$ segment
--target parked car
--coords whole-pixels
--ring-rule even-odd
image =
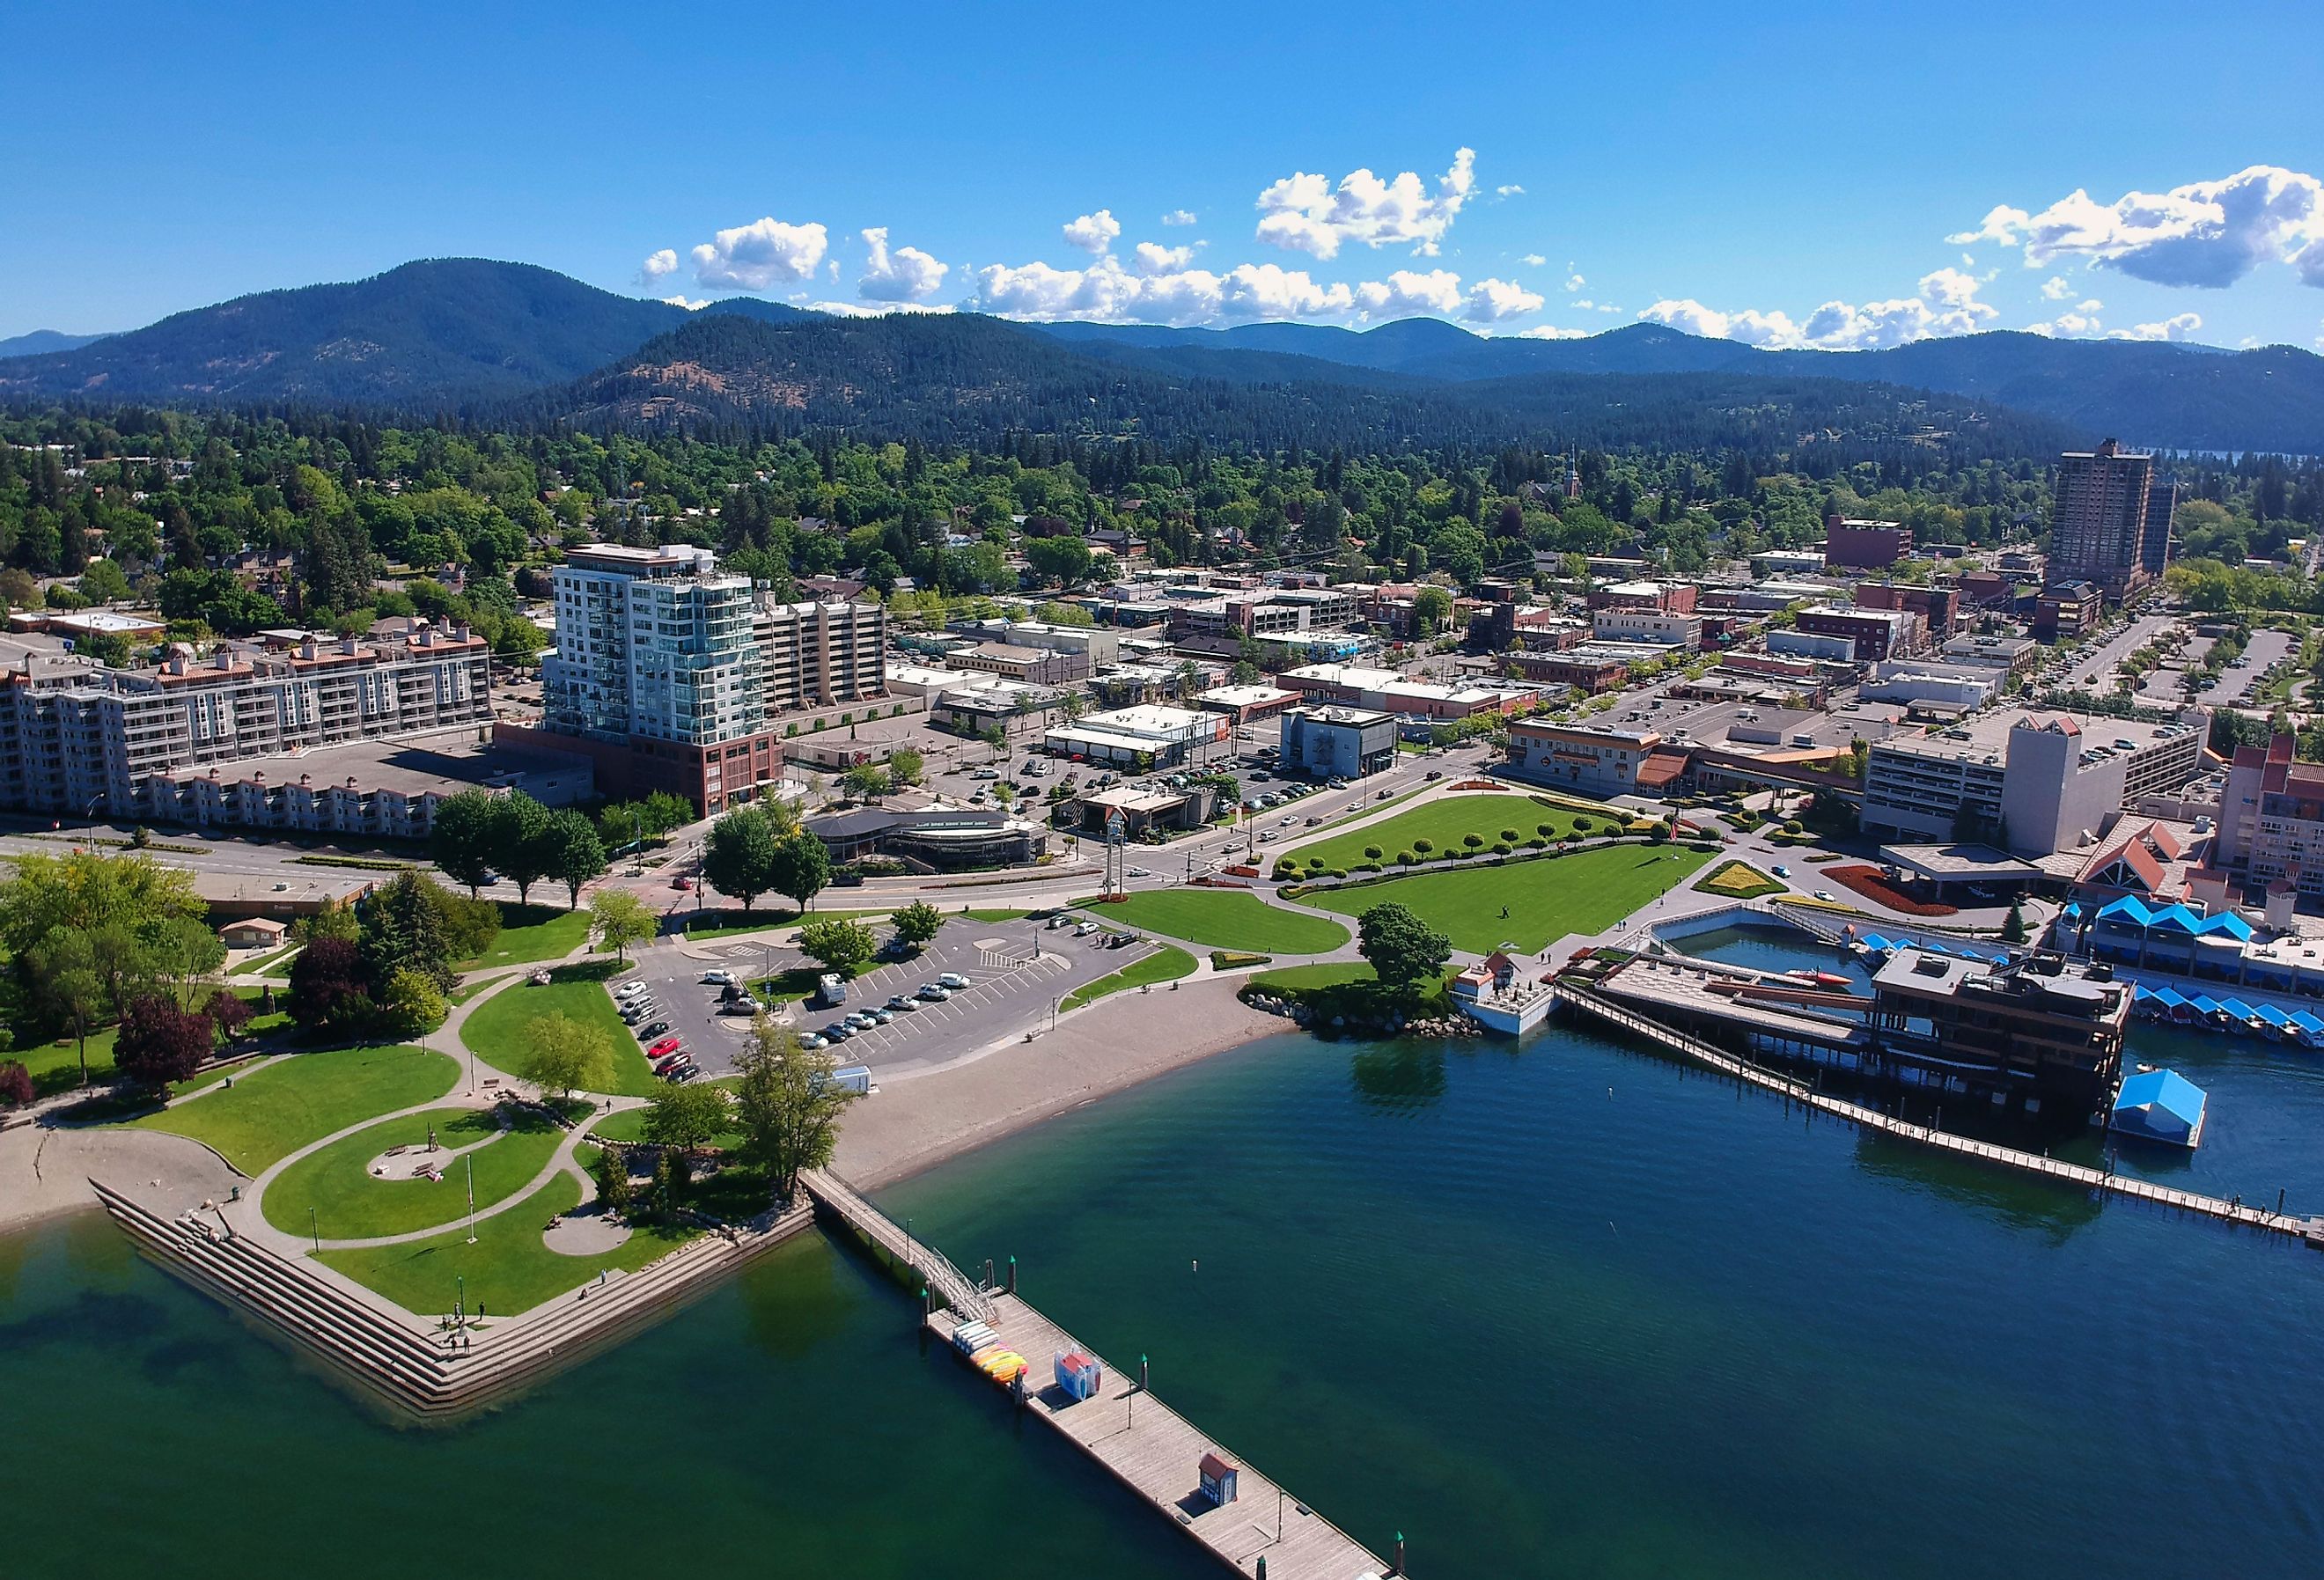
[[[1787,865],[1779,864],[1773,866],[1772,871],[1775,877],[1787,879],[1790,875],[1790,870]]]
[[[659,1013],[658,1006],[650,998],[634,1001],[621,1011],[622,1018],[634,1026]]]
[[[708,984],[724,985],[733,983],[734,979],[731,972],[722,969],[714,969],[706,972],[699,980],[702,984]]]
[[[820,1034],[826,1041],[834,1043],[843,1042],[850,1039],[853,1034],[853,1029],[840,1022],[835,1022],[823,1028]]]
[[[613,990],[617,997],[627,998],[648,990],[648,984],[641,980],[634,979],[621,984]]]
[[[703,1072],[699,1067],[689,1063],[677,1067],[669,1077],[672,1081],[681,1084],[701,1077]]]
[[[800,1035],[799,1045],[803,1050],[813,1051],[828,1046],[828,1039],[816,1032],[809,1032]]]
[[[941,975],[937,980],[939,984],[948,989],[955,991],[967,988],[972,985],[971,980],[964,975],[956,973],[945,973]]]
[[[1814,892],[1813,898],[1824,901],[1833,901],[1835,898],[1831,892],[1826,889],[1820,889]]]
[[[918,1002],[909,996],[902,993],[890,996],[883,1007],[890,1012],[917,1012],[919,1007]]]
[[[864,1010],[862,1013],[873,1023],[882,1025],[890,1023],[893,1019],[893,1012],[882,1007],[874,1007]]]
[[[689,1056],[681,1053],[669,1058],[656,1064],[654,1072],[665,1079],[676,1079],[678,1071],[691,1066],[692,1061]]]
[[[870,1030],[878,1023],[868,1013],[860,1011],[853,1012],[843,1018],[843,1022],[853,1029],[859,1030]]]
[[[755,998],[746,996],[723,1002],[718,1005],[716,1013],[724,1014],[755,1014],[761,1007]]]
[[[647,1058],[658,1061],[680,1050],[683,1046],[681,1039],[674,1036],[668,1036],[650,1046],[647,1050]]]
[[[662,1036],[670,1030],[670,1024],[665,1020],[656,1020],[650,1023],[638,1028],[636,1033],[641,1040]]]
[[[923,1001],[931,1002],[942,1002],[948,999],[951,995],[950,990],[938,984],[930,983],[923,985],[917,991],[917,996]]]

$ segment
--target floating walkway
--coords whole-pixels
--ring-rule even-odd
[[[2304,1240],[2312,1247],[2324,1250],[2324,1219],[2278,1213],[1960,1136],[1859,1106],[1736,1057],[1617,1004],[1585,988],[1560,982],[1557,990],[1561,1003],[1600,1022],[1631,1033],[1737,1079],[1849,1122],[1941,1150],[1981,1160],[2098,1192],[2138,1199],[2250,1228]]]
[[[1397,1572],[1325,1519],[1199,1431],[1190,1422],[1013,1293],[977,1286],[926,1241],[906,1237],[888,1216],[832,1175],[811,1171],[801,1181],[817,1204],[872,1246],[920,1273],[937,1308],[923,1318],[927,1333],[949,1350],[954,1328],[971,1319],[984,1323],[1029,1365],[1023,1406],[1228,1566],[1268,1580],[1380,1580]],[[1099,1361],[1104,1380],[1096,1395],[1077,1401],[1052,1381],[1052,1357],[1074,1351]],[[1199,1490],[1199,1466],[1205,1455],[1221,1455],[1237,1465],[1238,1496],[1215,1505]]]

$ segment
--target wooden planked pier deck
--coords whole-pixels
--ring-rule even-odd
[[[824,1214],[836,1219],[874,1252],[919,1276],[933,1308],[923,1319],[927,1333],[949,1352],[954,1327],[971,1319],[984,1322],[1028,1363],[1025,1407],[1223,1562],[1243,1574],[1272,1580],[1379,1580],[1398,1572],[1137,1384],[1136,1373],[1120,1372],[1012,1292],[984,1288],[924,1240],[909,1234],[850,1187],[825,1170],[803,1173],[800,1182]],[[1100,1360],[1104,1384],[1096,1396],[1078,1402],[1055,1385],[1054,1355],[1075,1350]],[[1240,1465],[1237,1500],[1214,1507],[1198,1491],[1198,1463],[1205,1453],[1217,1452]]]
[[[1126,1373],[1077,1341],[1019,1297],[1001,1292],[991,1297],[996,1314],[986,1319],[1001,1339],[1028,1362],[1026,1407],[1220,1559],[1246,1575],[1257,1575],[1263,1560],[1267,1580],[1377,1580],[1396,1572],[1345,1533],[1186,1420],[1153,1394],[1139,1391],[1135,1370]],[[1097,1395],[1079,1402],[1054,1385],[1053,1355],[1075,1349],[1100,1360],[1104,1381]],[[1239,1465],[1239,1495],[1235,1501],[1213,1507],[1198,1491],[1197,1463],[1208,1452],[1216,1452]],[[960,1317],[939,1310],[926,1318],[931,1336],[945,1344]]]

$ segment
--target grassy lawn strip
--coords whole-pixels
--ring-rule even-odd
[[[1392,901],[1405,905],[1463,951],[1482,954],[1506,943],[1530,953],[1565,935],[1599,933],[1685,880],[1709,859],[1702,852],[1667,847],[1621,845],[1590,850],[1565,856],[1443,871],[1308,896],[1309,903],[1356,918],[1378,904]]]
[[[1176,980],[1191,975],[1198,966],[1194,956],[1184,950],[1166,946],[1122,970],[1087,984],[1065,998],[1061,1008],[1069,1011],[1120,991]]]
[[[1739,900],[1748,900],[1784,892],[1787,885],[1742,861],[1729,861],[1696,885],[1698,890]]]
[[[1347,943],[1347,930],[1323,919],[1271,907],[1248,892],[1182,888],[1137,892],[1118,902],[1090,906],[1090,914],[1105,924],[1154,932],[1206,946],[1268,954],[1312,954],[1327,952]]]
[[[660,1089],[631,1029],[622,1021],[603,982],[612,962],[562,966],[552,973],[552,982],[542,986],[521,981],[480,1003],[461,1029],[464,1043],[480,1058],[503,1071],[514,1072],[524,1061],[526,1025],[536,1017],[558,1012],[585,1024],[601,1028],[611,1040],[614,1059],[613,1095],[650,1096]]]
[[[646,1108],[622,1110],[604,1117],[590,1129],[589,1134],[618,1141],[639,1143],[645,1141]],[[743,1139],[740,1132],[729,1132],[715,1136],[708,1144],[712,1148],[725,1151],[740,1149]]]
[[[417,1315],[449,1312],[465,1278],[466,1298],[493,1316],[513,1316],[581,1286],[604,1269],[636,1270],[678,1246],[696,1231],[641,1226],[621,1247],[593,1256],[568,1256],[548,1248],[541,1234],[550,1217],[568,1211],[581,1201],[582,1187],[568,1172],[561,1171],[549,1184],[518,1204],[475,1224],[477,1244],[466,1243],[467,1229],[456,1228],[429,1239],[377,1247],[322,1252],[318,1260]]]
[[[326,1239],[360,1239],[401,1234],[455,1222],[466,1213],[468,1159],[444,1159],[442,1181],[412,1177],[432,1126],[442,1148],[465,1147],[499,1133],[496,1116],[491,1110],[445,1108],[383,1122],[327,1146],[292,1165],[266,1187],[263,1206],[268,1223],[287,1233],[308,1234],[311,1221]],[[472,1153],[476,1206],[480,1210],[505,1199],[530,1183],[552,1156],[564,1133],[539,1115],[526,1113],[515,1129]],[[374,1177],[365,1170],[374,1160],[398,1144],[420,1150],[391,1162],[389,1177]]]
[[[1417,839],[1429,839],[1436,851],[1462,849],[1464,836],[1476,833],[1488,847],[1499,840],[1503,829],[1516,829],[1519,843],[1537,837],[1538,826],[1549,823],[1553,839],[1570,836],[1577,812],[1543,805],[1526,794],[1482,792],[1451,796],[1350,832],[1293,846],[1286,852],[1304,868],[1312,857],[1322,857],[1323,867],[1351,870],[1371,860],[1391,864],[1400,851],[1415,850]],[[1612,820],[1603,809],[1594,809],[1590,818],[1597,832],[1604,833]],[[1365,855],[1368,847],[1379,847],[1383,855],[1374,859]]]
[[[447,1055],[410,1047],[350,1049],[296,1056],[236,1080],[234,1086],[129,1122],[139,1127],[184,1135],[209,1145],[244,1173],[253,1176],[299,1148],[367,1118],[436,1100],[447,1095],[460,1079],[459,1066]]]
[[[502,929],[492,949],[462,966],[463,970],[562,959],[582,946],[587,938],[592,919],[587,910],[570,910],[545,906],[500,902]]]
[[[81,1086],[81,1054],[79,1042],[69,1036],[60,1043],[51,1042],[17,1049],[5,1056],[24,1063],[32,1079],[36,1094],[44,1096]],[[90,1032],[86,1041],[89,1084],[93,1087],[111,1080],[115,1072],[113,1051],[117,1030],[110,1027]]]
[[[1246,990],[1268,990],[1293,993],[1356,983],[1370,983],[1377,980],[1371,966],[1360,962],[1344,962],[1295,966],[1259,972],[1247,980]]]

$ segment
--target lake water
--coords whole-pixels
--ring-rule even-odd
[[[1403,1530],[1420,1575],[2315,1575],[2324,1517],[2324,1258],[2304,1249],[1933,1157],[1589,1036],[1550,1028],[1525,1042],[1335,1044],[1285,1034],[1111,1099],[889,1190],[881,1202],[967,1266],[1016,1255],[1024,1293],[1123,1368],[1148,1354],[1157,1392],[1379,1551]],[[918,1354],[906,1298],[847,1254],[802,1243],[654,1332],[486,1420],[450,1433],[390,1430],[128,1252],[107,1224],[86,1219],[0,1243],[0,1350],[9,1370],[0,1476],[21,1494],[5,1566],[18,1575],[248,1575],[318,1559],[347,1575],[466,1566],[512,1575],[743,1562],[794,1575],[1199,1575],[1216,1566],[941,1354]],[[2324,1211],[2320,1061],[2246,1043],[2140,1041],[2213,1093],[2213,1140],[2176,1177]],[[24,1492],[62,1484],[61,1520],[25,1520]]]

